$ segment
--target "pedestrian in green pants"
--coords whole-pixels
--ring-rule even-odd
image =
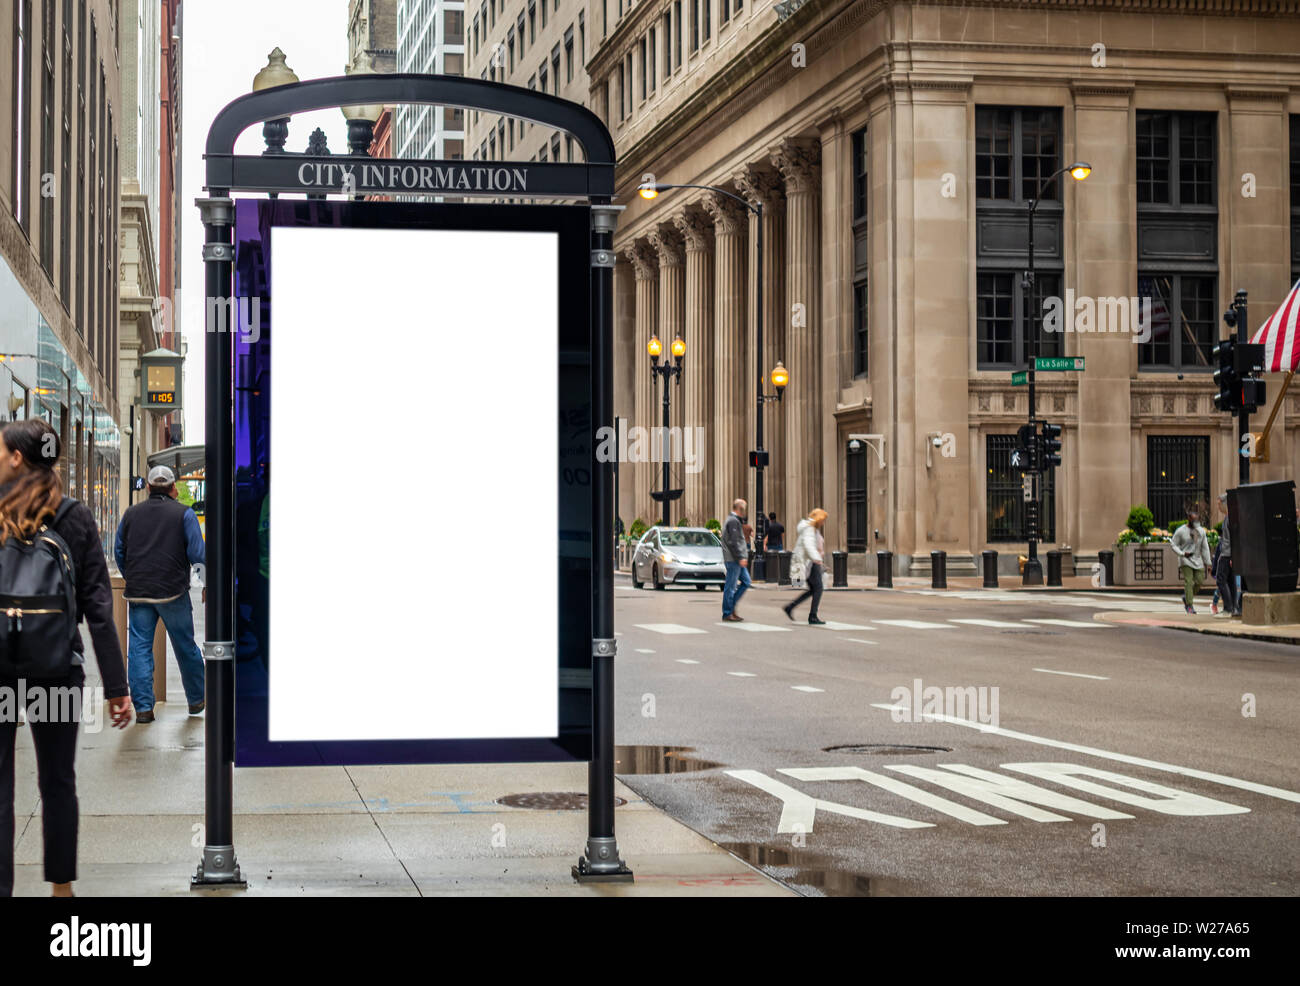
[[[1195,595],[1203,583],[1211,562],[1208,541],[1204,530],[1199,523],[1199,509],[1195,504],[1187,508],[1187,523],[1175,530],[1172,540],[1172,547],[1180,562],[1180,574],[1183,580],[1185,609],[1188,613],[1195,614],[1194,605]]]

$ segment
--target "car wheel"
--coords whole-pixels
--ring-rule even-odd
[[[652,569],[652,579],[655,590],[664,590],[666,587],[664,583],[660,581],[659,570],[657,563],[655,563]]]
[[[707,589],[707,584],[700,583],[696,585],[697,591],[703,591]]]
[[[637,566],[634,563],[631,568],[631,584],[636,589],[642,589],[644,586],[644,582],[638,578]]]

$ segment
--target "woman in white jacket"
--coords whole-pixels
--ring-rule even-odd
[[[821,531],[828,516],[825,510],[816,507],[797,525],[796,542],[792,555],[792,578],[801,571],[807,587],[801,595],[783,608],[788,618],[794,620],[793,610],[806,599],[812,599],[808,621],[810,625],[821,625],[826,622],[818,618],[818,608],[823,589],[823,553],[824,541]]]

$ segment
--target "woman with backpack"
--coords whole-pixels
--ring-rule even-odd
[[[43,418],[9,423],[0,430],[0,693],[9,696],[0,706],[13,712],[0,716],[0,897],[13,895],[15,747],[19,695],[28,703],[28,723],[36,756],[44,845],[44,878],[53,885],[53,896],[72,896],[71,883],[75,878],[79,814],[74,765],[84,680],[84,646],[76,626],[85,618],[91,636],[113,725],[122,729],[130,723],[132,709],[121,650],[113,619],[112,589],[100,535],[92,512],[82,503],[63,496],[56,466],[60,453],[59,436]]]

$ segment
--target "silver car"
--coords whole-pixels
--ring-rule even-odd
[[[712,584],[722,587],[725,581],[725,571],[721,542],[713,532],[705,528],[655,526],[643,535],[632,558],[632,585],[641,589],[646,582],[651,582],[655,589],[663,590],[667,584],[694,585],[700,591]]]

